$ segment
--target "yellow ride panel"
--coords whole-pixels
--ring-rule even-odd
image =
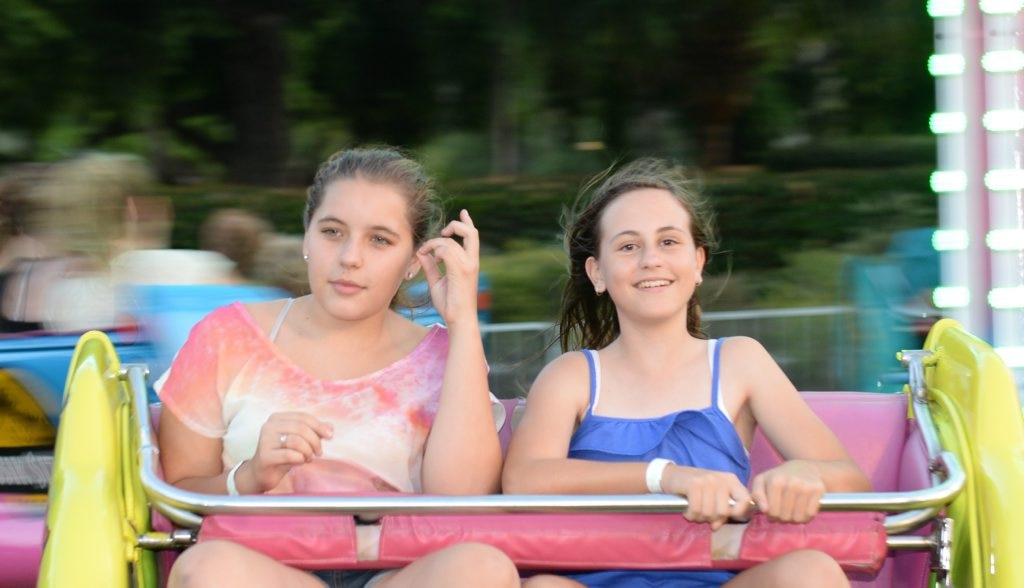
[[[988,344],[968,333],[956,321],[945,319],[933,326],[924,347],[935,354],[928,362],[925,377],[936,423],[943,446],[956,452],[967,473],[968,485],[947,511],[954,520],[953,585],[1000,588],[1019,587],[1024,581],[1024,529],[1021,523],[1017,502],[1024,493],[1024,427],[1019,396],[1010,370]]]

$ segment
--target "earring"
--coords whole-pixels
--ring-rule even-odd
[[[406,274],[406,280],[411,280],[416,275],[411,271]]]
[[[307,262],[308,262],[309,258],[309,255],[305,253],[303,255],[303,260]]]

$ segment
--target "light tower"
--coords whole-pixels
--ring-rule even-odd
[[[939,228],[933,236],[933,246],[940,252],[942,284],[933,292],[933,301],[946,314],[962,322],[968,330],[987,340],[1014,370],[1020,384],[1024,379],[1024,143],[1024,79],[1024,54],[1022,42],[1024,0],[929,0],[926,7],[935,24],[935,52],[929,58],[928,67],[936,82],[936,112],[931,115],[930,128],[937,137],[937,170],[931,175],[931,187],[939,201]]]

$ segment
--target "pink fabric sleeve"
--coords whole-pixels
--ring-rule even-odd
[[[220,438],[227,432],[222,407],[221,391],[219,387],[219,374],[223,361],[222,354],[231,348],[228,342],[232,335],[229,323],[233,322],[231,306],[216,310],[201,320],[191,331],[187,340],[173,361],[166,381],[158,394],[165,408],[170,410],[180,421],[193,431],[207,437]]]

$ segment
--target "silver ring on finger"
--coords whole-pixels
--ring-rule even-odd
[[[281,444],[281,448],[286,448],[287,444],[288,434],[286,433],[282,433],[279,438],[280,444]]]

